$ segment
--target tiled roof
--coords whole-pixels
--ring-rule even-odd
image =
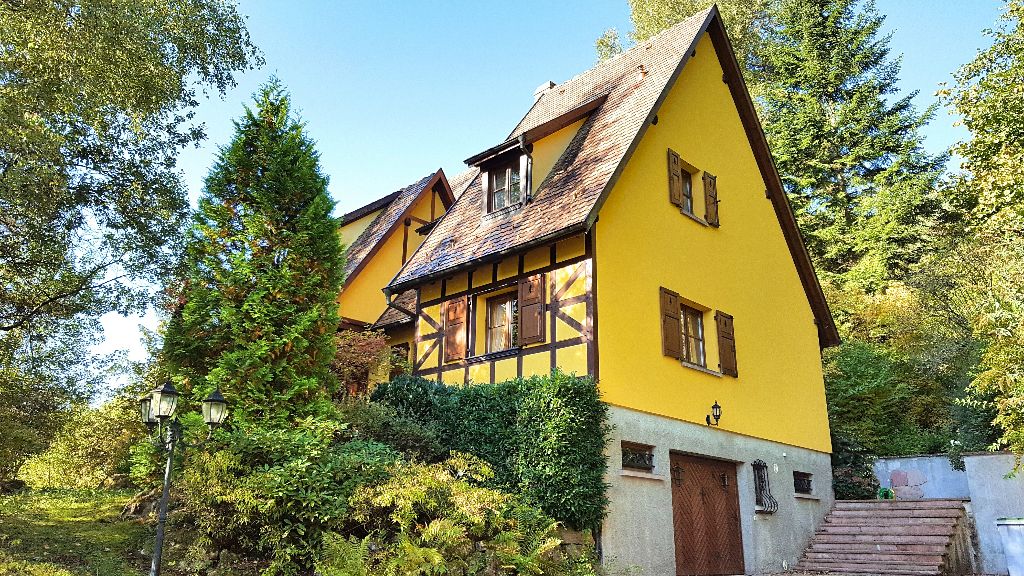
[[[401,217],[420,195],[437,174],[436,172],[422,178],[417,182],[368,205],[373,206],[379,203],[383,205],[373,209],[385,208],[346,250],[345,276],[346,282],[360,269],[363,261],[373,253],[373,249],[396,224]],[[387,198],[392,198],[389,202],[383,203]],[[368,209],[363,215],[373,211]]]
[[[588,118],[544,181],[535,186],[532,201],[513,213],[485,215],[482,185],[476,174],[454,204],[391,283],[388,289],[401,291],[423,278],[456,271],[538,243],[586,229],[592,212],[667,86],[675,76],[685,55],[690,51],[709,20],[713,8],[693,16],[628,51],[544,92],[511,133],[510,139],[601,98],[607,98]]]
[[[373,328],[384,328],[407,323],[412,321],[412,317],[400,311],[393,307],[389,306],[381,315],[373,325]],[[410,289],[398,295],[394,300],[394,304],[404,309],[414,311],[416,304],[416,289]]]
[[[465,170],[456,175],[449,180],[449,183],[453,194],[456,199],[460,197],[475,177],[479,171],[479,169],[474,167]]]

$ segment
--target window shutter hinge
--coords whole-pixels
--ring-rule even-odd
[[[767,189],[765,189],[765,196],[768,200],[769,199],[771,198],[771,194],[769,190]]]

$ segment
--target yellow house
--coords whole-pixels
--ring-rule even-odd
[[[712,8],[561,84],[543,84],[522,120],[501,143],[467,159],[470,168],[447,190],[455,200],[399,266],[371,274],[358,271],[342,293],[343,310],[356,310],[352,319],[387,329],[396,345],[407,345],[414,373],[453,384],[488,382],[561,370],[594,376],[610,410],[614,437],[607,448],[611,505],[598,539],[604,561],[618,567],[640,566],[649,574],[729,574],[780,571],[793,565],[832,501],[829,433],[819,349],[838,343],[838,335],[793,217],[717,9]],[[383,288],[388,302],[363,295],[362,280]],[[387,262],[398,261],[397,246]]]
[[[362,329],[370,326],[389,309],[380,292],[423,241],[430,229],[455,201],[444,171],[440,169],[416,182],[342,216],[339,234],[346,251],[345,279],[339,298],[343,329]]]

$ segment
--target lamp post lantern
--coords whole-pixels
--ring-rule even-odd
[[[169,496],[169,491],[173,465],[174,452],[177,445],[195,448],[202,446],[205,442],[190,444],[183,441],[181,424],[174,415],[177,406],[178,392],[170,381],[166,381],[139,400],[140,418],[151,432],[156,431],[152,438],[155,444],[166,453],[166,460],[162,491],[158,507],[158,521],[151,565],[150,576],[159,576],[161,571],[161,560]],[[219,389],[215,389],[202,403],[202,415],[212,434],[213,429],[222,424],[227,415],[227,404]]]

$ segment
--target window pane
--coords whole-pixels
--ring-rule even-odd
[[[518,167],[510,168],[509,175],[510,173],[509,184],[509,204],[520,202],[520,175]]]
[[[506,170],[503,169],[492,172],[492,190],[495,191],[504,190],[506,187]]]
[[[691,363],[705,366],[705,354],[703,336],[703,313],[697,310],[684,306],[682,310],[682,325],[684,353],[684,360]]]
[[[491,207],[492,211],[497,210],[504,208],[507,204],[506,200],[507,196],[505,191],[504,190],[496,192],[492,195]]]
[[[509,349],[514,346],[517,336],[517,319],[518,311],[517,300],[510,294],[508,297],[491,300],[488,303],[487,332],[487,352],[495,352]]]

